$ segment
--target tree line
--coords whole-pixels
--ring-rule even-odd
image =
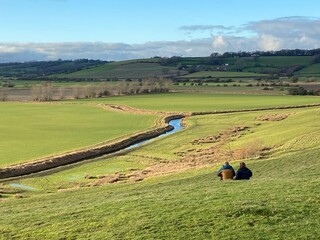
[[[65,73],[69,73],[101,65],[107,63],[107,61],[98,60],[80,59],[74,60],[67,60],[45,61],[34,61],[26,62],[0,63],[0,76],[7,77],[14,77],[26,79],[33,79],[37,77],[44,77],[49,75]]]
[[[303,49],[285,49],[274,51],[247,51],[229,52],[225,52],[222,54],[215,52],[210,55],[212,57],[220,57],[224,58],[235,57],[243,57],[262,56],[312,56],[319,55],[320,53],[320,47],[316,49],[307,50]]]
[[[31,97],[33,101],[50,101],[54,99],[58,99],[61,100],[67,98],[72,98],[76,99],[85,98],[89,98],[102,97],[114,95],[127,95],[144,94],[161,93],[165,93],[170,91],[173,85],[171,80],[164,78],[148,78],[135,81],[123,81],[119,82],[119,84],[112,86],[106,84],[92,85],[89,84],[80,86],[54,87],[51,82],[46,82],[41,84],[33,85],[31,88]]]

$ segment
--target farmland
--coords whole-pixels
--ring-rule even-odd
[[[97,67],[68,74],[59,75],[59,77],[76,78],[144,78],[165,75],[169,73],[174,75],[178,73],[175,67],[170,67],[160,66],[159,63],[149,62],[145,62],[123,61],[125,62],[114,63],[110,63]]]
[[[182,114],[186,116],[182,121],[184,129],[174,134],[154,139],[137,148],[123,149],[117,152],[25,176],[0,180],[0,239],[230,239],[230,235],[242,239],[316,239],[319,235],[319,213],[320,126],[319,96],[301,96],[287,95],[287,90],[292,87],[307,86],[311,89],[317,89],[317,65],[313,64],[310,56],[279,56],[275,57],[226,57],[220,66],[231,68],[218,72],[210,57],[180,58],[175,64],[166,59],[156,58],[99,64],[83,70],[52,75],[53,88],[68,87],[68,99],[43,102],[17,102],[4,100],[0,104],[1,117],[0,122],[0,168],[29,163],[44,158],[86,149],[96,151],[93,147],[128,139],[135,134],[163,126],[163,116]],[[142,78],[151,76],[152,81],[158,81],[157,77],[170,76],[174,84],[169,92],[153,94],[130,91],[121,93],[119,87],[134,85],[144,87]],[[240,161],[244,161],[253,172],[253,178],[249,181],[219,181],[215,173],[226,160],[237,169]],[[95,97],[86,95],[84,100],[72,96],[75,85],[87,90],[118,87],[116,96]],[[14,90],[28,90],[46,80],[36,79],[13,79]],[[265,72],[278,70],[279,74],[293,69],[293,65],[300,65],[298,70],[280,78],[276,78]],[[285,86],[282,82],[291,81],[298,76],[297,82]],[[240,65],[243,69],[235,71]],[[314,82],[309,82],[312,75]]]
[[[124,239],[167,238],[172,239],[181,237],[202,238],[212,238],[229,239],[230,234],[247,238],[266,239],[285,238],[316,239],[319,233],[319,201],[316,197],[319,193],[317,186],[319,182],[319,112],[318,108],[302,109],[278,110],[249,113],[241,113],[197,116],[186,119],[187,129],[169,137],[157,140],[138,149],[106,159],[102,158],[90,163],[82,164],[49,175],[10,181],[35,188],[37,191],[16,190],[23,198],[11,199],[1,203],[2,221],[0,230],[2,238],[57,238],[61,235],[71,238],[103,238]],[[220,143],[211,143],[193,144],[194,140],[201,139],[218,134],[236,126],[245,126],[250,127],[238,136],[230,136],[231,143],[225,142],[225,146],[220,146],[222,152],[244,149],[249,150],[253,140],[260,144],[246,158],[247,165],[254,173],[253,179],[245,182],[221,182],[213,175],[222,162],[207,151]],[[128,182],[109,184],[94,177],[112,175],[116,172],[127,173],[148,168],[154,171],[154,176],[150,175],[143,181],[134,183]],[[187,152],[194,157],[195,166],[181,165],[184,161],[190,163],[186,155],[182,162],[178,153]],[[276,113],[287,117],[280,121],[259,121],[259,116],[274,116]],[[156,166],[160,164],[162,170],[169,166],[168,172],[156,172]],[[232,165],[237,166],[237,157],[242,158],[234,152],[234,160],[230,159]],[[257,152],[262,147],[270,149],[266,152]],[[204,153],[208,154],[205,160],[198,158]],[[90,179],[84,177],[87,175],[94,176]],[[3,186],[8,189],[7,183]]]
[[[305,96],[296,97],[287,95],[283,96],[255,95],[233,94],[223,94],[201,93],[172,93],[168,94],[146,95],[117,97],[98,99],[80,100],[75,102],[103,103],[107,103],[127,105],[138,108],[153,110],[170,111],[194,112],[222,110],[243,109],[249,109],[267,107],[275,107],[320,103],[319,97]]]
[[[157,116],[137,115],[113,112],[108,111],[100,107],[75,105],[62,105],[7,103],[0,103],[1,114],[0,123],[1,129],[0,150],[0,167],[28,161],[47,156],[74,150],[117,138],[153,127]]]
[[[185,78],[204,78],[208,77],[225,78],[247,78],[252,77],[250,78],[266,76],[266,74],[262,74],[245,72],[235,72],[217,71],[207,71],[205,72],[199,72],[188,75],[182,76]]]

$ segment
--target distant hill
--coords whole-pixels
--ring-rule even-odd
[[[165,66],[161,65],[157,59],[142,59],[144,60],[121,61],[119,62],[107,63],[97,67],[66,74],[60,74],[55,77],[64,78],[105,78],[109,79],[111,78],[126,79],[131,78],[135,79],[139,78],[158,77],[170,77],[188,73],[186,71],[180,70],[175,66]]]
[[[84,69],[95,67],[106,63],[106,61],[96,60],[81,59],[77,60],[68,60],[46,61],[41,61],[18,63],[4,63],[0,64],[0,77],[13,77],[24,78],[24,79],[41,77],[48,76],[54,74],[65,73],[69,73],[77,71]]]
[[[229,52],[222,54],[214,53],[206,57],[183,57],[175,56],[168,58],[158,57],[115,62],[109,62],[97,60],[79,59],[81,60],[67,60],[0,64],[0,77],[5,78],[16,78],[26,80],[33,79],[46,80],[67,79],[80,80],[105,79],[138,79],[156,77],[196,79],[208,78],[241,78],[245,77],[254,78],[262,78],[276,79],[280,77],[291,77],[295,76],[305,78],[320,77],[320,50],[283,50],[275,52]]]

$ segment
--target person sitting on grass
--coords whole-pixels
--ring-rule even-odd
[[[236,173],[236,175],[234,179],[237,180],[249,180],[252,176],[252,171],[248,168],[246,166],[244,162],[240,162],[240,164],[239,168]]]
[[[225,164],[218,170],[217,175],[219,178],[220,176],[220,180],[231,179],[235,176],[235,172],[233,168],[229,163],[230,162],[225,162]]]

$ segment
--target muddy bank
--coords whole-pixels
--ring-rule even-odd
[[[0,179],[15,177],[25,175],[42,171],[65,165],[100,156],[122,150],[142,141],[154,138],[158,136],[174,129],[174,127],[167,124],[172,120],[182,118],[185,116],[181,115],[172,115],[164,118],[165,126],[152,130],[143,133],[139,133],[127,138],[114,143],[102,145],[88,149],[65,154],[63,155],[50,157],[46,158],[36,161],[28,163],[11,166],[7,168],[0,169]]]

